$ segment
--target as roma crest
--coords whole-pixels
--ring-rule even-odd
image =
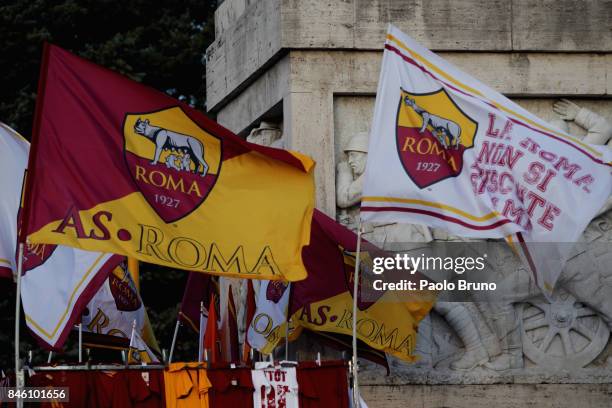
[[[114,299],[117,310],[126,312],[139,310],[142,305],[141,301],[134,283],[130,277],[126,262],[122,262],[119,266],[115,268],[109,276],[109,285],[111,293]]]
[[[266,292],[266,299],[275,303],[278,303],[281,299],[288,287],[288,284],[281,281],[269,281]]]
[[[51,256],[54,252],[57,247],[56,245],[48,244],[26,244],[24,248],[23,263],[23,270],[28,271],[36,268],[44,264]]]
[[[423,94],[416,94],[400,89],[401,93],[396,122],[397,150],[404,169],[415,184],[422,189],[448,178],[459,175],[463,166],[463,155],[466,149],[473,147],[474,139],[478,127],[477,122],[464,113],[445,90],[441,89],[435,92]]]
[[[202,129],[177,106],[160,111],[144,113],[127,114],[124,121],[123,131],[125,142],[125,160],[134,181],[148,203],[163,221],[168,223],[177,221],[189,214],[202,204],[214,186],[218,177],[221,165],[221,140]]]

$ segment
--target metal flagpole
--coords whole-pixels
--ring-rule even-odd
[[[172,363],[173,355],[176,343],[178,333],[180,325],[180,320],[177,320],[174,332],[170,350],[168,362],[169,364]]]
[[[128,257],[127,263],[128,267],[128,271],[131,276],[134,283],[138,292],[140,293],[140,279],[139,266],[139,262],[136,258]]]
[[[286,318],[285,339],[285,361],[289,361],[289,339],[288,341],[289,333],[289,322],[290,318],[289,313],[289,304],[287,304]],[[287,290],[291,291],[292,289],[291,285],[289,282]],[[291,299],[291,293],[289,293],[290,297]]]
[[[289,318],[288,314],[289,312],[289,308],[287,308],[287,316],[285,334],[285,361],[288,361],[289,359],[289,339],[288,341],[289,333]]]
[[[129,347],[131,349],[133,347],[134,343],[135,334],[137,322],[136,323],[136,319],[134,319],[132,324],[132,328],[131,333]]]
[[[15,365],[16,385],[17,391],[24,387],[24,380],[25,380],[23,372],[21,371],[19,346],[20,344],[20,318],[21,298],[20,294],[21,288],[21,277],[23,269],[23,262],[24,244],[19,242],[17,273],[16,301],[15,320]],[[17,408],[23,407],[23,400],[17,399]]]
[[[132,350],[134,346],[134,341],[135,337],[136,327],[137,323],[135,318],[132,324],[131,336],[130,337],[129,347],[127,353],[126,365],[130,364],[130,362],[132,354]]]
[[[81,322],[78,326],[78,359],[79,363],[82,363],[83,359],[82,358],[82,353],[83,339],[82,335],[83,335],[82,327],[82,323]]]
[[[204,313],[204,302],[200,302],[200,310],[199,331],[199,344],[198,361],[200,364],[203,360],[204,354],[204,347],[203,343],[204,335],[205,328],[203,327]]]
[[[352,342],[353,354],[352,362],[353,374],[353,408],[360,408],[359,399],[358,374],[358,368],[357,361],[358,357],[357,352],[357,304],[359,292],[359,283],[360,261],[361,241],[362,229],[361,218],[358,225],[357,245],[354,275],[353,296]]]

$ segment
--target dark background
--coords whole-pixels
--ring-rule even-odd
[[[43,42],[48,41],[101,65],[115,70],[131,78],[183,100],[203,111],[205,102],[205,50],[214,39],[214,26],[213,17],[217,1],[195,0],[0,0],[0,120],[30,139]],[[160,347],[169,349],[177,314],[187,277],[185,272],[144,264],[141,268],[141,293]],[[12,282],[0,281],[0,369],[7,371],[14,367],[14,332],[15,286]],[[180,333],[174,359],[197,359],[197,337],[185,327]],[[46,361],[46,354],[35,343],[24,326],[22,313],[21,346],[22,356],[29,350],[34,350],[34,364]],[[76,349],[73,341],[68,341],[65,355],[58,358],[75,361]]]

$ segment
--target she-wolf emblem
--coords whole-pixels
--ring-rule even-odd
[[[150,164],[155,165],[159,162],[160,156],[163,150],[175,150],[182,151],[186,160],[189,160],[195,164],[195,172],[198,173],[201,164],[202,167],[201,174],[203,178],[207,174],[209,167],[204,158],[204,146],[199,140],[193,137],[159,127],[151,125],[149,119],[142,120],[138,118],[134,126],[134,132],[145,137],[154,143],[156,147],[154,157]],[[184,165],[181,167],[189,169],[189,166]]]
[[[461,129],[458,124],[450,120],[433,114],[418,106],[414,100],[406,96],[404,99],[404,103],[408,106],[413,108],[415,112],[421,116],[423,120],[422,128],[418,132],[423,133],[429,124],[434,129],[436,137],[445,149],[453,146],[456,150],[459,149],[461,134]],[[446,140],[448,137],[448,144]]]

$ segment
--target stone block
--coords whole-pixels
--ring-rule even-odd
[[[217,113],[217,121],[224,126],[236,133],[241,133],[258,120],[278,103],[282,102],[284,96],[288,94],[289,90],[289,58],[287,55],[272,66],[252,83],[249,87],[237,95]]]
[[[262,0],[250,2],[237,20],[219,35],[207,50],[207,73],[206,77],[207,95],[207,109],[215,111],[220,103],[231,94],[237,92],[244,87],[247,80],[256,76],[275,61],[281,49],[279,0]]]
[[[282,29],[279,34],[282,38],[282,47],[293,48],[353,48],[353,22],[355,5],[353,0],[324,1],[320,0],[281,0],[281,15]]]
[[[286,96],[283,103],[284,119],[284,134],[286,147],[308,155],[316,161],[315,177],[316,189],[316,206],[330,216],[335,218],[335,172],[333,123],[333,98],[331,93],[325,92],[293,92]]]
[[[369,407],[399,408],[408,406],[424,408],[435,407],[462,408],[491,408],[493,400],[496,408],[534,407],[576,408],[574,407],[609,408],[612,397],[612,384],[504,384],[502,385],[477,385],[435,386],[413,385],[391,386],[364,386],[360,387],[364,399]]]
[[[397,26],[417,41],[430,48],[438,50],[511,50],[511,2],[503,0],[475,0],[456,2],[450,2],[446,0],[373,0],[356,0],[354,28],[355,34],[354,49],[382,49],[389,22]]]
[[[309,50],[318,55],[325,49],[335,58],[340,58],[336,51],[370,55],[370,51],[382,49],[388,23],[392,23],[432,50],[451,52],[449,57],[495,87],[499,84],[503,92],[519,95],[581,94],[585,96],[610,95],[612,78],[610,56],[594,53],[612,51],[612,8],[609,1],[599,0],[533,2],[529,0],[469,0],[458,2],[442,0],[340,0],[332,2],[325,0],[228,0],[220,6],[216,17],[219,27],[215,41],[207,51],[207,108],[216,113],[231,95],[239,92],[284,54]],[[359,77],[359,73],[349,70],[370,70],[366,65],[342,66],[347,61],[330,62],[341,67],[334,74],[340,81],[349,76]],[[357,64],[368,57],[352,57]],[[370,66],[379,65],[370,61]]]
[[[441,56],[487,85],[505,94],[514,95],[530,95],[534,96],[559,95],[601,96],[611,94],[606,82],[607,71],[611,68],[606,65],[606,57],[600,54],[588,53],[574,53],[570,54],[560,53],[440,53]]]
[[[291,83],[292,91],[301,91],[324,90],[343,93],[347,92],[355,94],[364,93],[372,93],[376,91],[378,80],[382,54],[374,51],[364,52],[338,51],[307,51],[302,50],[290,52],[291,66]]]
[[[513,96],[532,96],[537,97],[562,95],[591,96],[599,97],[612,95],[609,73],[612,69],[609,62],[612,57],[593,53],[484,53],[440,52],[439,55],[492,88],[502,93]],[[382,56],[380,52],[370,51],[351,52],[347,51],[308,51],[291,51],[291,85],[293,91],[330,89],[334,93],[360,94],[364,93],[375,94],[377,87]]]
[[[612,3],[608,0],[546,0],[542,1],[522,0],[512,0],[512,48],[516,50],[557,51],[612,51]]]
[[[248,4],[249,4],[255,0],[224,0],[215,11],[214,17],[215,29],[215,37],[217,38],[233,24],[244,12]]]

